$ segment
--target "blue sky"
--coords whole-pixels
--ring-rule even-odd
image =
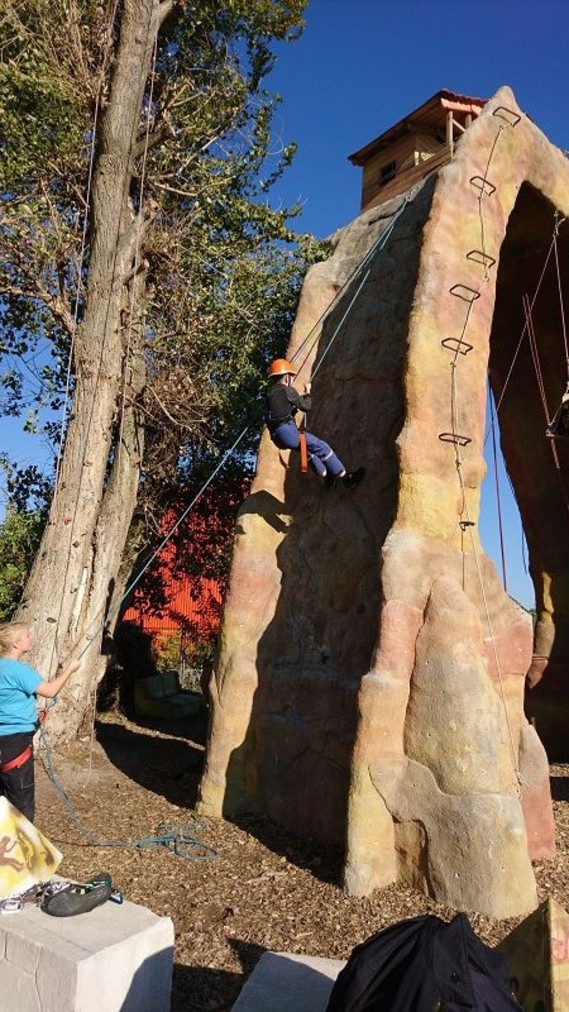
[[[278,46],[278,62],[266,82],[283,100],[275,125],[284,142],[297,140],[299,148],[293,167],[288,170],[280,190],[284,201],[304,201],[303,228],[322,237],[353,218],[359,209],[360,170],[349,163],[347,157],[443,88],[477,97],[489,98],[503,84],[511,86],[521,107],[555,144],[569,148],[569,129],[566,123],[569,76],[566,41],[569,31],[569,0],[449,2],[438,0],[309,0],[306,15],[306,29],[299,41]]]
[[[308,0],[305,32],[299,41],[279,46],[277,64],[268,81],[283,99],[275,124],[284,144],[293,139],[300,145],[295,161],[277,191],[284,204],[300,200],[304,206],[299,228],[323,238],[355,217],[359,209],[361,170],[351,165],[346,157],[395,123],[442,88],[487,99],[502,85],[510,85],[520,106],[555,145],[569,149],[566,102],[569,95],[569,67],[565,41],[569,33],[569,0],[500,0],[456,3],[443,0],[399,0],[395,5],[382,0]],[[526,606],[534,604],[533,587],[526,570],[527,559],[519,517],[501,461],[498,470],[504,534],[508,591]],[[494,471],[490,439],[487,445],[488,474],[484,484],[480,531],[484,547],[502,573]]]
[[[276,145],[294,140],[300,145],[293,166],[287,171],[274,198],[288,205],[300,199],[304,211],[296,227],[323,237],[353,219],[359,211],[360,173],[346,158],[442,88],[478,97],[490,97],[503,83],[511,86],[520,105],[554,143],[569,148],[566,102],[569,95],[569,62],[565,51],[569,28],[569,0],[482,0],[458,3],[436,0],[309,0],[306,16],[307,28],[299,41],[277,46],[278,62],[266,82],[270,91],[278,91],[284,99],[275,119]],[[521,527],[502,469],[501,477],[509,591],[526,606],[533,604],[533,589],[525,570]],[[0,448],[18,447],[21,462],[46,466],[50,459],[50,448],[38,436],[21,441],[17,420],[0,419]],[[501,571],[492,460],[485,484],[480,528],[483,543]]]

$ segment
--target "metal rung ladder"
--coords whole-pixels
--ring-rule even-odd
[[[466,255],[466,259],[482,265],[487,268],[493,267],[497,260],[485,252],[480,250],[472,249]]]
[[[490,196],[496,191],[496,186],[483,177],[475,174],[469,181],[476,189],[480,190],[481,195]]]
[[[515,127],[519,122],[521,118],[521,115],[516,113],[504,106],[498,106],[493,112],[494,117],[504,120],[508,126]]]
[[[463,355],[467,355],[472,350],[474,346],[458,338],[449,337],[441,340],[441,345],[454,353],[459,353]]]
[[[439,441],[448,442],[463,447],[467,445],[472,441],[471,438],[461,434],[452,432],[443,432],[438,435]]]
[[[472,288],[469,286],[461,284],[454,284],[449,290],[450,294],[467,302],[472,303],[480,297],[480,291]]]

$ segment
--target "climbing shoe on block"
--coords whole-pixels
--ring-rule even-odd
[[[342,476],[341,480],[345,489],[352,490],[358,486],[362,480],[365,474],[365,467],[361,467],[353,472],[348,472]]]
[[[41,902],[41,909],[52,916],[63,917],[73,916],[87,912],[101,905],[110,898],[113,891],[111,884],[103,883],[90,886],[71,883],[53,893],[46,889]]]

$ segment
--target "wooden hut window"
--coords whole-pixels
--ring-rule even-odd
[[[379,175],[379,181],[380,185],[384,185],[393,179],[396,175],[397,170],[397,166],[396,161],[391,161],[381,168]]]

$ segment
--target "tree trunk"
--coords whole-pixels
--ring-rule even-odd
[[[136,352],[143,315],[144,275],[138,272],[144,225],[143,200],[136,213],[129,201],[145,86],[151,67],[154,42],[160,24],[171,5],[153,0],[125,0],[120,21],[120,37],[106,110],[101,120],[93,178],[91,216],[91,246],[84,318],[75,336],[74,353],[76,384],[65,445],[49,518],[17,617],[33,626],[38,644],[32,662],[45,677],[52,676],[58,662],[81,654],[81,667],[68,684],[50,722],[50,730],[55,740],[74,738],[87,709],[92,688],[102,676],[105,663],[100,651],[106,622],[112,627],[117,615],[108,613],[123,551],[136,500],[143,434],[136,412],[136,398],[144,383],[142,360]]]

